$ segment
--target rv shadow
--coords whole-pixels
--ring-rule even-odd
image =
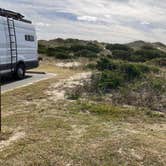
[[[11,83],[21,81],[17,79],[16,79],[10,75],[6,76],[2,76],[0,81],[1,85],[5,85]],[[32,77],[33,76],[27,75],[21,80],[24,80]]]

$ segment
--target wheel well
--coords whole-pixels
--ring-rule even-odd
[[[16,65],[16,69],[19,65],[23,65],[25,69],[25,67],[26,67],[24,62],[23,61],[19,61]]]

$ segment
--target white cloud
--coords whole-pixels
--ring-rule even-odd
[[[96,22],[97,21],[97,17],[91,16],[78,16],[77,19],[83,21]]]
[[[143,25],[149,25],[151,23],[144,21],[140,23]]]

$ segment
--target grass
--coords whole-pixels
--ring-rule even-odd
[[[3,125],[3,129],[6,134],[10,131],[11,133],[19,131],[25,132],[25,137],[14,142],[10,146],[6,146],[0,153],[0,166],[16,165],[35,166],[74,165],[84,165],[88,166],[103,165],[141,165],[152,165],[164,166],[166,162],[165,155],[166,124],[165,115],[161,116],[157,114],[150,113],[146,110],[135,108],[125,108],[117,106],[113,106],[109,103],[104,103],[101,101],[98,103],[87,101],[70,101],[66,100],[54,101],[49,99],[49,95],[45,93],[52,84],[61,81],[61,79],[68,78],[76,72],[78,72],[70,69],[63,69],[47,64],[43,64],[38,70],[58,73],[57,77],[33,85],[2,94]]]
[[[155,120],[162,122],[162,121],[165,122],[165,115],[150,111],[150,110],[144,108],[130,107],[132,108],[127,107],[127,108],[124,107],[114,106],[107,103],[96,103],[85,101],[77,101],[77,103],[74,103],[72,108],[71,104],[70,106],[69,106],[72,111],[77,112],[79,111],[87,113],[85,112],[87,112],[93,115],[99,116],[105,118],[105,120],[109,119],[108,120],[125,121],[135,122],[137,119],[140,123],[141,121],[143,122],[145,121],[150,122],[157,121]]]

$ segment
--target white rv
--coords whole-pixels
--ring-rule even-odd
[[[25,20],[23,16],[21,14],[6,10],[2,9],[0,9],[0,73],[1,77],[4,74],[11,73],[19,79],[23,78],[25,74],[26,70],[34,68],[38,66],[37,44],[37,40],[35,28],[32,24],[31,21]]]

